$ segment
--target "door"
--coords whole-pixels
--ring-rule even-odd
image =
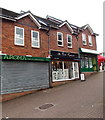
[[[78,62],[72,62],[73,66],[73,78],[79,78],[79,73]]]
[[[74,74],[73,70],[74,66],[73,68],[73,63],[71,61],[69,64],[69,77],[70,79],[74,78]]]

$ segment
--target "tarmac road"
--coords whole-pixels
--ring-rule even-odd
[[[55,87],[50,89],[45,90],[36,92],[32,94],[27,95],[13,100],[6,102],[3,103],[2,108],[3,115],[4,119],[7,115],[10,118],[103,118],[103,74],[105,73],[101,72],[96,74],[95,74],[87,78],[86,81],[82,82],[79,80],[75,81],[71,81],[70,83],[60,86]],[[47,103],[51,104],[50,105],[49,108],[45,109],[39,109],[39,107],[46,104]],[[48,107],[48,106],[44,106],[44,107]]]

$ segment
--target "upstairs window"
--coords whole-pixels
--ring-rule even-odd
[[[89,46],[92,46],[93,45],[92,40],[92,36],[89,35],[88,38],[89,42]]]
[[[61,32],[57,32],[57,38],[58,46],[63,46],[63,34]]]
[[[40,43],[39,36],[39,32],[37,31],[33,31],[32,29],[31,34],[31,43],[32,47],[40,48]]]
[[[67,35],[67,40],[68,48],[72,48],[72,36],[71,35]]]
[[[86,40],[86,35],[84,34],[82,34],[82,37],[83,45],[87,45]]]
[[[15,26],[15,45],[19,45],[24,46],[24,28],[19,27]]]

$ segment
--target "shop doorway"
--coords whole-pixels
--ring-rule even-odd
[[[73,70],[74,78],[79,78],[79,73],[78,62],[73,62],[73,68],[74,66]]]
[[[53,61],[52,64],[52,80],[54,81],[58,81],[69,80],[79,78],[79,77],[78,62],[63,61]]]

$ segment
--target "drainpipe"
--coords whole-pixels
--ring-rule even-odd
[[[51,65],[52,61],[52,59],[49,63],[49,87],[52,88],[52,63]],[[48,25],[49,29],[46,33],[48,36],[48,54],[49,56],[47,57],[50,57],[50,31],[51,27],[52,26]]]

